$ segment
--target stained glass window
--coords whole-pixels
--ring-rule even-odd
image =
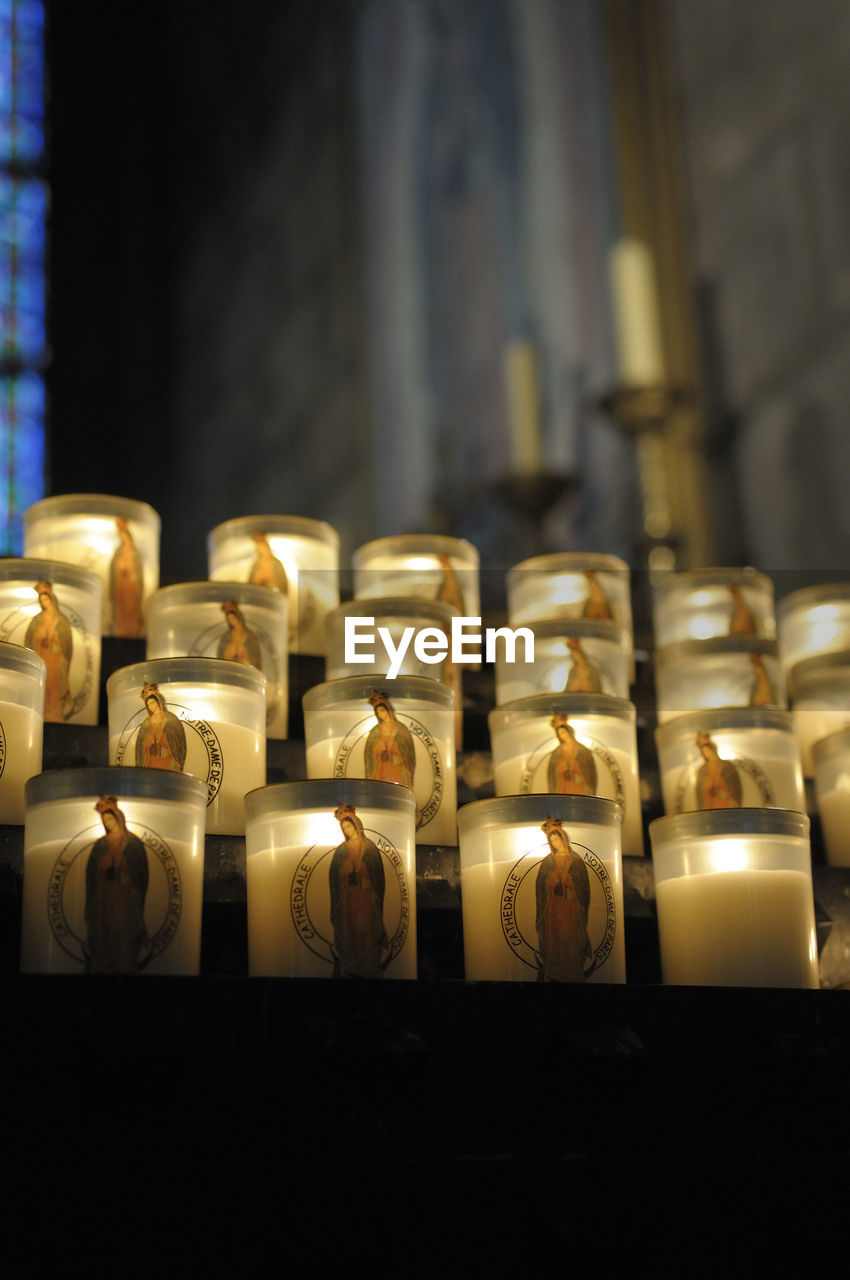
[[[0,554],[19,554],[21,547],[21,513],[44,493],[45,364],[46,360],[45,313],[45,244],[48,192],[44,177],[44,8],[42,0],[0,0]]]

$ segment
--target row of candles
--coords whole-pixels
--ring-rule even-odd
[[[0,565],[4,731],[0,802],[12,806],[30,772],[23,815],[4,808],[3,821],[25,821],[24,970],[197,971],[204,833],[246,833],[250,971],[254,973],[415,977],[415,843],[459,844],[467,977],[569,981],[625,981],[621,857],[643,854],[634,703],[628,697],[634,662],[628,567],[614,557],[571,553],[523,562],[507,575],[508,627],[533,632],[533,659],[520,638],[495,637],[496,705],[489,714],[496,798],[457,808],[455,770],[461,664],[409,645],[391,682],[385,665],[407,631],[450,629],[453,617],[478,618],[478,556],[462,540],[410,536],[377,540],[354,553],[355,600],[339,605],[337,537],[327,525],[297,517],[251,517],[227,522],[209,534],[209,581],[158,588],[158,519],[149,507],[117,498],[74,494],[37,503],[25,519],[24,559]],[[844,644],[850,632],[850,586],[812,588],[774,605],[771,581],[750,569],[671,574],[653,593],[659,758],[666,816],[650,824],[664,980],[818,985],[804,775],[816,776],[828,851],[846,860],[846,820],[839,816],[830,839],[828,814],[850,800],[850,733],[823,734],[846,723]],[[110,769],[41,774],[39,718],[96,723],[100,634],[146,635],[147,660],[115,671],[107,681]],[[303,696],[308,782],[265,786],[265,738],[285,737],[289,651],[324,653],[327,679]],[[392,640],[366,667],[346,652],[346,619],[367,619]],[[12,730],[15,713],[29,717],[30,730]],[[786,687],[796,690],[793,713],[787,712]]]

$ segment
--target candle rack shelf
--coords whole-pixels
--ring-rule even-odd
[[[5,1036],[0,1081],[10,1120],[3,1165],[16,1178],[4,1206],[9,1221],[41,1226],[47,1179],[51,1230],[42,1251],[63,1265],[91,1266],[107,1247],[125,1248],[127,1189],[151,1222],[137,1253],[152,1266],[169,1246],[168,1221],[176,1206],[193,1235],[193,1265],[231,1265],[244,1275],[265,1273],[270,1259],[326,1266],[340,1259],[402,1263],[411,1251],[433,1267],[447,1258],[500,1262],[505,1244],[545,1222],[561,1249],[591,1228],[610,1257],[654,1256],[706,1223],[699,1196],[750,1224],[749,1245],[761,1239],[757,1206],[766,1191],[774,1206],[838,1208],[837,1183],[789,1177],[791,1152],[818,1163],[846,1153],[850,1140],[845,1094],[850,1055],[850,1009],[845,992],[663,987],[660,979],[651,858],[625,859],[627,982],[623,987],[464,982],[457,849],[422,845],[417,851],[419,981],[379,983],[248,978],[243,839],[207,836],[201,978],[22,977],[18,972],[23,830],[0,827],[0,992]],[[815,824],[814,872],[822,987],[850,987],[850,871],[825,866]],[[492,794],[485,715],[492,703],[492,672],[467,672],[459,803]],[[322,677],[320,659],[290,663],[292,737],[268,745],[268,780],[282,781],[306,775],[299,696]],[[106,726],[45,726],[45,768],[106,763]],[[645,825],[660,811],[648,712],[648,662],[639,656],[636,688]],[[107,669],[139,658],[137,644],[104,643]],[[363,1204],[374,1192],[379,1225]],[[722,1158],[725,1172],[718,1187],[713,1164]]]

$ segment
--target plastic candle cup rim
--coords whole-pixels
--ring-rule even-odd
[[[409,700],[435,703],[449,710],[454,710],[455,692],[450,685],[426,677],[410,675],[398,675],[391,681],[379,675],[365,676],[355,675],[322,682],[306,690],[301,699],[303,711],[311,713],[327,708],[348,708],[351,704],[368,706],[372,692],[384,692],[393,704]]]
[[[384,781],[348,778],[332,778],[294,781],[270,784],[250,790],[244,797],[246,823],[270,815],[295,814],[299,811],[332,810],[341,805],[352,805],[358,810],[379,811],[387,811],[415,818],[416,801],[414,792],[405,785]]]
[[[100,795],[113,795],[122,800],[166,800],[197,805],[202,815],[206,814],[208,791],[207,785],[192,775],[132,766],[89,766],[47,771],[29,778],[25,784],[25,798],[27,807],[58,800],[83,799],[91,798],[94,802]]]
[[[37,522],[67,515],[78,515],[116,519],[121,517],[160,529],[161,521],[159,513],[147,503],[140,500],[124,498],[115,495],[82,493],[57,495],[40,499],[25,510],[22,518],[24,531]]]
[[[444,554],[466,562],[462,568],[477,568],[479,564],[479,552],[473,544],[464,539],[453,538],[447,535],[392,535],[368,541],[357,548],[352,554],[352,566],[355,571],[369,569],[371,560],[388,556],[406,557],[411,556],[429,557],[428,562],[420,567],[430,569],[437,568],[432,559]],[[397,568],[402,569],[408,566],[400,564]]]

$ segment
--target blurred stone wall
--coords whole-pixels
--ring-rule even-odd
[[[850,572],[850,505],[845,501],[850,467],[850,176],[845,145],[850,118],[850,7],[842,0],[716,0],[705,4],[671,0],[689,194],[695,277],[706,341],[706,389],[712,408],[711,447],[718,505],[725,511],[726,550],[776,574],[781,589]]]

